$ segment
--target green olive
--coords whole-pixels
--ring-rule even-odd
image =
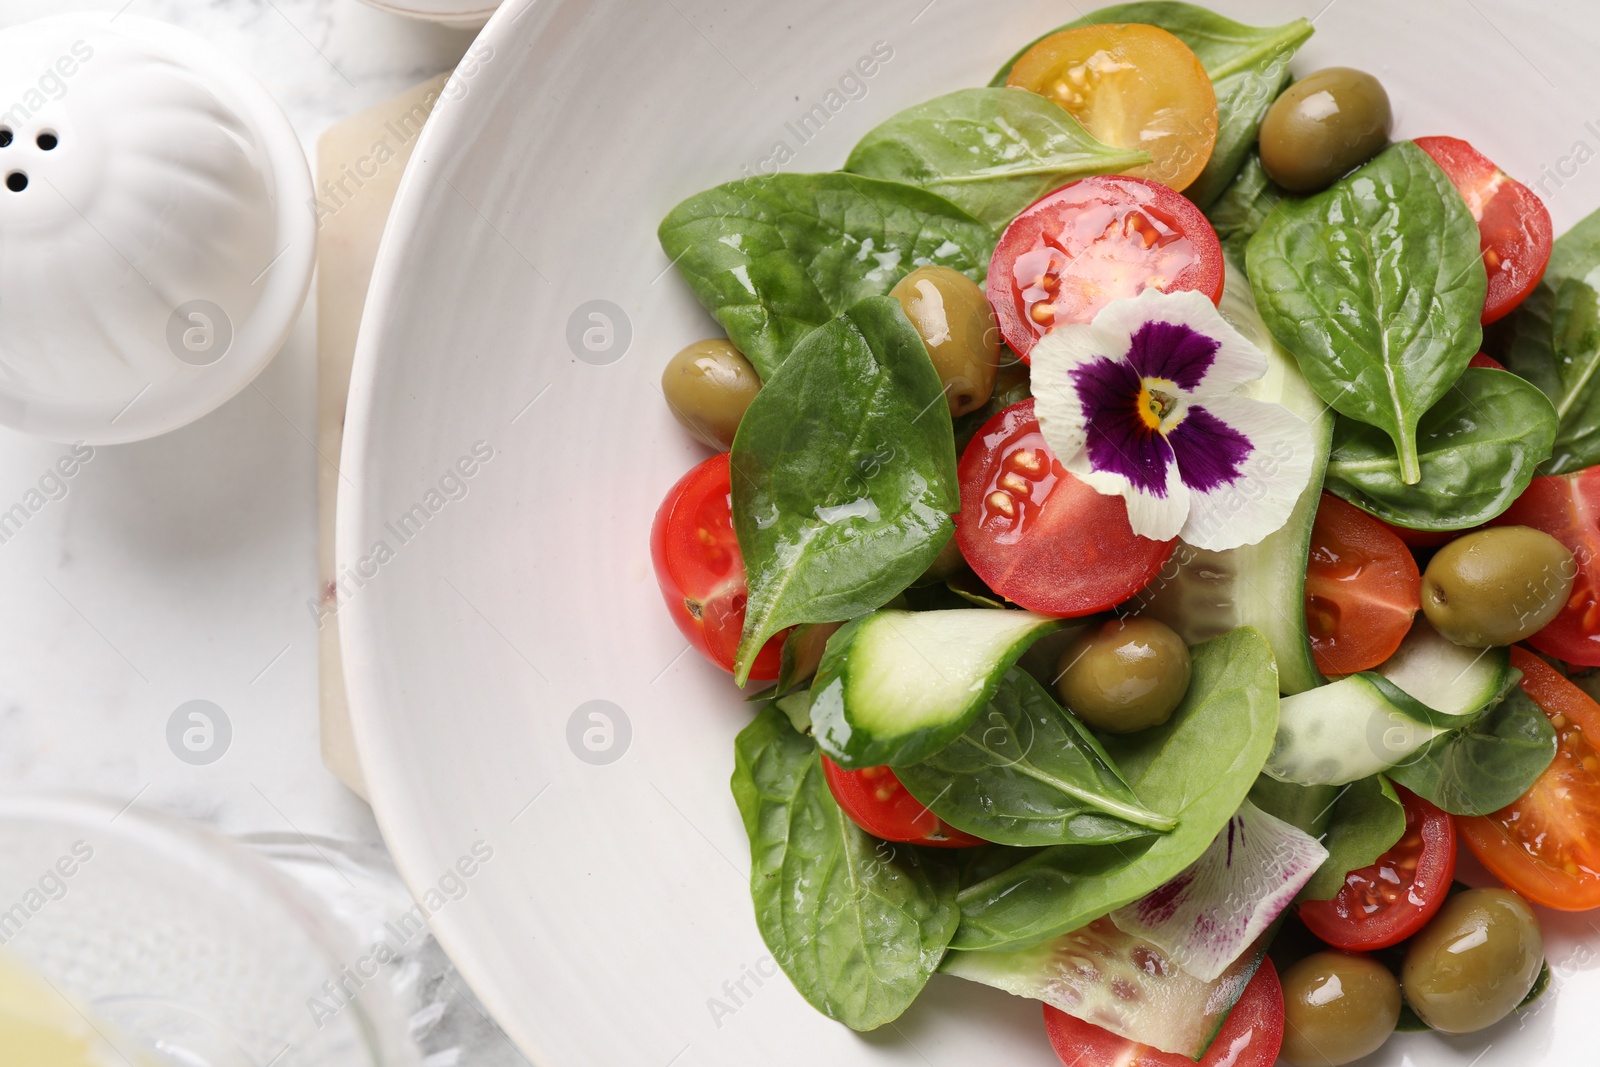
[[[727,339],[713,338],[695,342],[681,350],[668,363],[662,375],[662,391],[677,420],[704,442],[720,451],[729,450],[742,417],[760,388],[761,380],[750,362]]]
[[[1295,963],[1283,972],[1284,1032],[1280,1057],[1295,1067],[1335,1067],[1355,1061],[1379,1049],[1394,1030],[1401,1010],[1401,987],[1389,969],[1368,956],[1322,950]]]
[[[1514,644],[1541,630],[1560,612],[1570,597],[1577,569],[1573,554],[1550,535],[1528,527],[1514,526],[1485,529],[1460,537],[1441,548],[1428,565],[1422,581],[1422,608],[1428,619],[1441,634],[1459,645],[1479,648]]]
[[[1000,335],[994,313],[983,290],[963,275],[949,267],[929,266],[916,269],[900,280],[890,293],[901,305],[922,338],[943,383],[951,414],[956,417],[981,407],[990,398],[999,361]]]
[[[1319,70],[1290,85],[1269,108],[1259,128],[1259,154],[1265,171],[1276,183],[1293,192],[1308,193],[1322,189],[1378,153],[1387,143],[1392,123],[1391,105],[1382,84],[1373,76],[1351,68],[1333,67]]]
[[[1068,645],[1059,659],[1056,687],[1063,703],[1089,725],[1111,733],[1128,733],[1166,723],[1189,689],[1192,665],[1189,648],[1168,625],[1147,617],[1115,618],[1091,629]]]
[[[1543,939],[1539,924],[1530,906],[1518,895],[1506,889],[1472,889],[1449,898],[1435,917],[1411,940],[1400,975],[1407,1001],[1423,1022],[1444,1033],[1459,1034],[1483,1030],[1509,1015],[1529,994],[1543,963]]]

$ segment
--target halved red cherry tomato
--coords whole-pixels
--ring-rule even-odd
[[[732,524],[729,458],[725,452],[702,462],[672,487],[655,516],[651,537],[652,555],[657,578],[672,618],[695,649],[731,674],[744,621],[747,592],[745,568]],[[777,679],[779,673],[785,631],[771,638],[757,656],[750,677],[759,680]]]
[[[883,840],[949,848],[962,848],[985,844],[984,840],[958,830],[942,821],[908,791],[888,767],[874,767],[853,771],[842,768],[824,755],[822,761],[825,779],[834,798],[848,817],[866,832]]]
[[[1473,356],[1468,365],[1469,368],[1493,369],[1502,371],[1506,370],[1505,366],[1497,360],[1480,351]]]
[[[1424,799],[1397,787],[1405,812],[1405,830],[1399,841],[1372,865],[1348,873],[1344,885],[1331,900],[1304,901],[1297,907],[1300,918],[1316,937],[1339,949],[1366,951],[1395,945],[1423,927],[1445,901],[1455,872],[1457,848],[1453,817]]]
[[[1409,529],[1382,520],[1378,520],[1407,546],[1414,549],[1439,548],[1468,531],[1429,531]]]
[[[1420,606],[1420,574],[1412,553],[1396,534],[1382,522],[1332,494],[1323,493],[1313,529],[1306,582],[1306,607],[1308,627],[1318,668],[1325,675],[1338,676],[1367,670],[1389,659],[1404,639]]]
[[[1224,284],[1223,256],[1215,231],[1196,205],[1163,184],[1129,176],[1097,176],[1076,181],[1038,200],[1014,219],[998,243],[988,271],[987,291],[1007,344],[1026,360],[1035,342],[1057,324],[1089,322],[1104,305],[1154,287],[1164,291],[1196,290],[1219,302]]]
[[[1514,180],[1465,141],[1451,137],[1419,137],[1414,142],[1436,162],[1460,192],[1480,227],[1482,256],[1489,280],[1482,323],[1491,323],[1509,313],[1537,286],[1544,273],[1551,253],[1553,234],[1551,218],[1542,201],[1526,186]]]
[[[1534,478],[1528,489],[1491,526],[1523,525],[1547,532],[1572,552],[1578,569],[1566,607],[1553,621],[1525,642],[1538,651],[1581,666],[1600,666],[1600,465],[1568,475]]]
[[[1270,958],[1264,959],[1199,1063],[1198,1067],[1270,1067],[1276,1062],[1282,1042],[1284,1019],[1283,995],[1278,976]],[[1045,1004],[1043,1009],[1048,1036],[1055,1051],[1065,1067],[1196,1067],[1196,1061],[1182,1055],[1163,1052],[1122,1037]],[[1146,1010],[1161,1010],[1152,1005]]]
[[[1125,600],[1148,585],[1170,557],[1176,541],[1158,542],[1133,534],[1124,500],[1099,493],[1069,473],[1045,445],[1031,398],[1005,409],[986,423],[966,447],[958,468],[961,498],[956,535],[963,557],[991,589],[1021,606],[1048,615],[1074,617],[1105,610]]]
[[[1506,885],[1536,903],[1560,910],[1578,911],[1600,907],[1600,705],[1546,663],[1518,645],[1511,648],[1512,665],[1522,671],[1521,689],[1548,715],[1559,739],[1556,758],[1525,795],[1509,806],[1487,816],[1457,820],[1466,844],[1482,863]]]

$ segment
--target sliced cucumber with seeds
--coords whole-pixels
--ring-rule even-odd
[[[1440,637],[1420,616],[1396,654],[1374,672],[1363,673],[1281,700],[1279,729],[1264,772],[1277,780],[1304,785],[1343,785],[1396,766],[1437,736],[1471,724],[1481,712],[1497,703],[1517,680],[1506,649],[1473,650],[1460,647]]]
[[[1304,379],[1293,357],[1275,342],[1258,314],[1248,281],[1231,262],[1219,311],[1267,356],[1268,372],[1245,392],[1258,399],[1281,404],[1311,424],[1310,444],[1315,450],[1310,480],[1286,524],[1258,544],[1220,552],[1202,550],[1180,543],[1167,567],[1129,607],[1169,624],[1192,646],[1242,626],[1252,626],[1267,636],[1278,666],[1280,688],[1286,694],[1301,693],[1323,684],[1313,658],[1305,617],[1304,588],[1310,541],[1333,431],[1333,415]]]
[[[848,769],[915,763],[936,752],[964,732],[992,697],[1006,672],[1036,639],[1063,626],[1062,621],[1023,611],[974,608],[917,612],[882,609],[845,625],[830,639],[812,686],[811,721],[821,749],[837,763]]]

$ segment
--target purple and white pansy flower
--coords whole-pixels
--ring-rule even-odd
[[[1285,407],[1249,396],[1268,368],[1267,356],[1229,324],[1204,295],[1193,291],[1166,293],[1153,289],[1106,305],[1089,325],[1060,325],[1039,341],[1030,356],[1035,409],[1046,442],[1067,470],[1103,494],[1125,498],[1133,532],[1158,541],[1178,537],[1194,547],[1218,551],[1256,543],[1283,526],[1310,478],[1314,452],[1309,424]]]

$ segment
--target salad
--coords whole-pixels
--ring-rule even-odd
[[[861,1031],[895,1021],[938,971],[1042,1002],[1045,1039],[1069,1065],[1343,1064],[1373,1053],[1396,1031],[1479,1032],[1537,1000],[1551,980],[1536,910],[1600,908],[1600,227],[1600,212],[1557,239],[1540,198],[1454,135],[1392,141],[1390,98],[1374,76],[1346,67],[1290,73],[1311,24],[1249,27],[1185,2],[1105,7],[1028,44],[983,88],[962,88],[887,118],[831,173],[746,176],[684,200],[659,227],[664,252],[727,335],[689,345],[666,365],[661,390],[680,423],[717,452],[671,487],[652,527],[653,559],[669,613],[691,644],[747,691],[753,717],[737,738],[732,791],[749,836],[755,920],[778,965],[819,1012]],[[1454,880],[1459,841],[1500,883],[1471,888]]]

